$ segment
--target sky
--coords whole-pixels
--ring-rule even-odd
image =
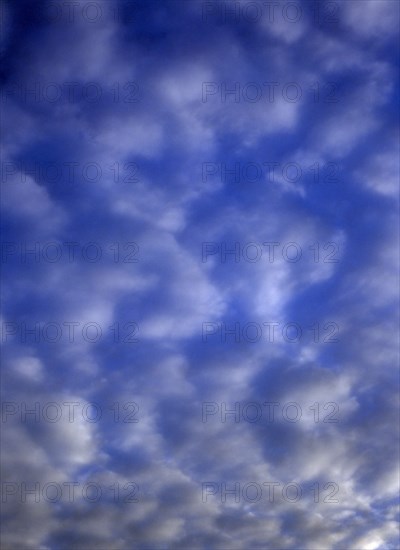
[[[271,1],[134,0],[7,1],[2,2],[1,83],[2,146],[1,343],[2,367],[2,549],[7,550],[392,550],[399,549],[398,510],[399,471],[398,362],[399,3],[393,0]]]

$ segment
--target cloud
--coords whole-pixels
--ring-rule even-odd
[[[207,4],[206,19],[200,3],[125,2],[95,2],[103,16],[89,22],[87,1],[78,0],[72,21],[64,10],[59,19],[49,21],[50,1],[39,7],[28,1],[6,7],[6,64],[3,82],[4,168],[2,186],[3,256],[2,321],[4,468],[4,548],[49,549],[245,548],[395,550],[396,491],[398,455],[394,442],[397,408],[396,289],[398,260],[396,227],[397,135],[394,125],[396,3],[376,0],[338,2],[337,22],[326,20],[333,3],[321,3],[321,22],[305,3],[298,3],[300,20],[291,22],[295,8],[277,6],[275,20],[269,20],[264,2],[237,2],[238,15],[223,17],[224,2]],[[21,499],[22,483],[39,484],[40,501]],[[48,482],[63,487],[63,498],[54,503],[42,494]],[[262,168],[260,178],[250,182],[244,169],[251,162]],[[293,483],[301,487],[301,498],[292,500],[281,490]],[[102,495],[94,502],[81,489],[91,483]],[[49,83],[62,94],[54,101],[42,97]],[[42,168],[58,165],[62,175],[53,182]],[[49,244],[61,251],[60,259],[50,262],[45,252]],[[282,168],[295,163],[301,170],[299,181]],[[67,500],[67,483],[78,483],[76,499]],[[290,82],[302,90],[297,101],[288,98]],[[59,408],[63,415],[55,423],[43,413]],[[268,419],[266,403],[277,403],[274,421]],[[277,482],[276,496],[271,503],[266,485]],[[73,422],[64,403],[78,403]],[[274,182],[265,168],[268,162],[277,165]],[[101,252],[97,260],[90,259],[90,245]],[[204,179],[204,164],[218,168]],[[272,101],[266,83],[277,83]],[[74,83],[75,97],[68,96],[68,82]],[[257,22],[247,15],[264,9]],[[290,416],[296,407],[302,414],[295,422]],[[297,340],[287,325],[300,327]],[[263,491],[259,499],[251,498],[255,487]],[[76,243],[72,260],[66,243]],[[23,255],[37,243],[39,253]],[[214,332],[204,339],[204,324]],[[102,92],[95,101],[87,90]],[[277,326],[273,340],[267,324]],[[204,483],[213,489],[204,499]]]

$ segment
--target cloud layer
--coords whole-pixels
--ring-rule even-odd
[[[396,99],[399,6],[391,0],[351,0],[331,2],[118,2],[111,0],[36,3],[25,0],[3,4],[5,70],[2,79],[2,199],[3,519],[2,544],[5,550],[130,549],[176,549],[395,550],[398,546],[398,376],[397,365],[398,135]]]

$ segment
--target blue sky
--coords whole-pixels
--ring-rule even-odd
[[[280,1],[55,1],[2,3],[2,254],[2,474],[3,548],[9,550],[157,549],[394,550],[398,548],[398,150],[398,114],[399,4],[393,0]]]

